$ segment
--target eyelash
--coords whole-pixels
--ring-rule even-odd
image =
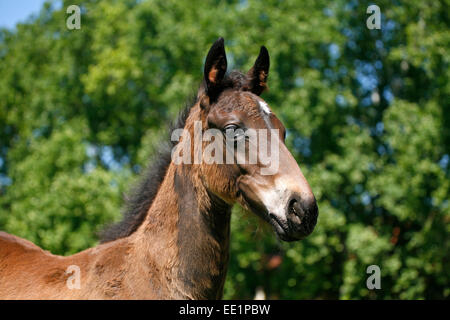
[[[228,125],[223,128],[223,132],[226,132],[228,130],[233,130],[235,131],[240,128],[238,125],[232,124],[230,124]]]
[[[223,129],[223,133],[226,138],[227,134],[227,131],[232,129],[235,134],[234,133],[233,139],[237,141],[238,138],[241,137],[245,130],[245,129],[240,127],[239,125],[231,124],[226,126]],[[237,130],[242,130],[243,132],[238,131],[238,133]]]
[[[235,131],[239,129],[242,129],[237,125],[231,124],[226,126],[225,126],[222,131],[223,131],[224,135],[226,135],[226,131],[229,130],[233,129]],[[287,133],[286,129],[283,133],[283,138],[284,142],[286,139]]]

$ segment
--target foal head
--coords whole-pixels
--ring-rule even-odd
[[[226,74],[227,62],[223,39],[221,38],[213,44],[206,58],[204,70],[204,81],[198,92],[198,107],[189,115],[185,129],[190,129],[191,137],[194,125],[192,120],[196,120],[203,136],[202,142],[203,150],[202,162],[197,165],[203,183],[208,191],[229,204],[238,203],[271,224],[279,237],[286,241],[295,241],[303,238],[311,233],[317,221],[318,210],[314,196],[296,161],[284,144],[286,129],[267,104],[260,96],[265,89],[269,68],[269,56],[266,48],[262,47],[254,65],[246,74],[236,71]],[[209,144],[214,143],[213,149]]]

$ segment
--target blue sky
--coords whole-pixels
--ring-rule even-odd
[[[38,13],[43,4],[44,4],[45,0],[0,0],[0,27],[13,28],[17,22],[22,22],[26,20],[30,15],[34,13]]]

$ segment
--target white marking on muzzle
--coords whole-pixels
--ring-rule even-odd
[[[260,198],[265,206],[269,214],[274,214],[280,221],[287,222],[286,207],[293,192],[287,188],[286,189],[286,184],[282,183],[281,179],[276,179],[274,188],[265,190],[260,190],[259,192]]]

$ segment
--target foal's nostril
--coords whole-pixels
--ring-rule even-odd
[[[290,199],[287,205],[286,210],[286,218],[290,233],[298,239],[302,238],[310,234],[313,230],[316,224],[318,215],[318,210],[316,202],[314,197],[309,197],[307,196],[301,197],[298,195],[294,194]]]
[[[299,201],[295,198],[292,198],[289,203],[288,207],[288,211],[290,215],[293,215],[301,219],[304,217],[304,212],[301,206]]]

